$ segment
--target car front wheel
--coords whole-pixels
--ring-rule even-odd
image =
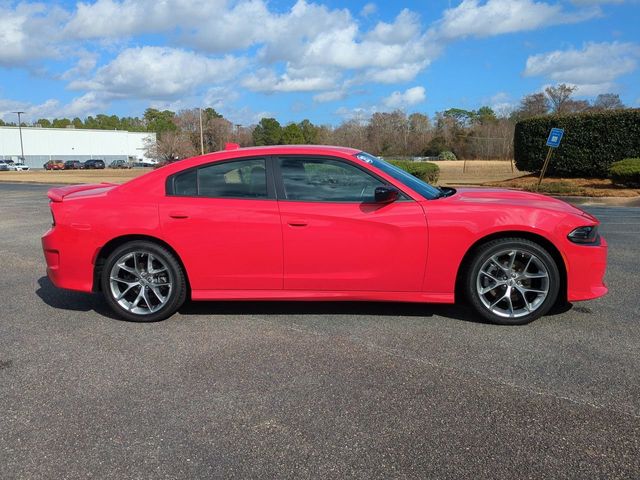
[[[528,323],[546,314],[556,301],[560,288],[560,274],[555,261],[548,251],[538,244],[530,240],[518,238],[505,238],[488,242],[479,247],[468,268],[465,285],[466,294],[472,307],[483,317],[492,323],[508,325],[520,325]]]
[[[157,321],[167,318],[177,311],[186,299],[186,281],[181,267],[175,256],[164,247],[149,241],[134,241],[122,245],[110,254],[105,263],[102,272],[101,285],[106,301],[118,316],[130,321],[147,322]]]

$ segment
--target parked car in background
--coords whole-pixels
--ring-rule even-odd
[[[0,171],[8,171],[10,170],[9,165],[6,161],[2,160],[0,160]]]
[[[69,160],[64,162],[64,168],[67,169],[82,169],[83,167],[83,163],[77,160]]]
[[[170,316],[187,300],[352,300],[452,303],[465,298],[479,317],[500,324],[523,325],[547,313],[554,305],[596,298],[608,293],[604,280],[608,243],[599,235],[597,218],[567,203],[535,193],[487,188],[436,188],[381,159],[352,148],[321,146],[275,146],[228,150],[182,160],[140,176],[121,185],[103,184],[55,187],[48,192],[54,223],[42,240],[49,278],[58,287],[87,292],[101,290],[109,306],[122,318],[135,321],[156,321]]]
[[[23,163],[16,163],[10,166],[10,170],[19,171],[29,171],[30,169],[31,168]]]
[[[83,167],[85,169],[104,169],[105,167],[105,162],[101,159],[91,159],[84,162]]]
[[[120,159],[119,160],[115,160],[113,161],[109,164],[109,168],[118,169],[128,169],[132,168],[132,165],[127,161]]]
[[[61,160],[50,160],[44,164],[44,169],[47,170],[63,170],[65,167],[65,163]]]

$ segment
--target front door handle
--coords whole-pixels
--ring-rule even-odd
[[[288,222],[288,225],[292,227],[305,227],[309,224],[307,222],[300,220],[293,220]]]
[[[179,219],[184,219],[188,218],[188,215],[186,213],[182,212],[176,212],[178,211],[174,212],[170,212],[169,215],[170,218]]]

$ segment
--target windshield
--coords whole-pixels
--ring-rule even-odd
[[[381,170],[410,188],[420,194],[427,199],[435,199],[442,196],[442,192],[438,189],[421,180],[398,167],[395,166],[379,158],[365,152],[361,152],[355,155],[357,158],[368,163]]]

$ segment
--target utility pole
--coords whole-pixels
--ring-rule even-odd
[[[23,140],[21,128],[21,114],[26,113],[23,111],[14,111],[16,112],[11,112],[18,115],[18,123],[20,140],[21,152],[21,161],[23,164],[25,160],[24,155]]]
[[[201,155],[204,155],[204,151],[203,132],[202,113],[202,108],[199,108],[199,117],[200,133],[201,153]]]

